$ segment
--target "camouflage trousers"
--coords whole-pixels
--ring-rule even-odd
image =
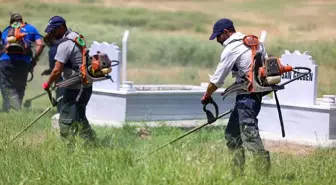
[[[257,115],[259,114],[261,107],[262,94],[245,94],[243,95],[237,95],[234,109],[230,116],[229,121],[225,130],[225,138],[227,141],[227,146],[229,150],[232,163],[232,169],[235,174],[239,173],[243,173],[245,162],[245,148],[253,153],[256,160],[255,161],[256,168],[262,173],[264,173],[260,171],[268,172],[270,165],[270,156],[269,151],[265,150],[264,146],[259,134],[258,123]]]
[[[79,136],[85,140],[85,144],[95,144],[97,138],[95,133],[93,129],[92,129],[86,116],[86,107],[90,99],[92,92],[92,86],[85,89],[84,87],[78,102],[76,102],[76,98],[80,90],[78,89],[63,89],[63,98],[61,102],[60,115],[59,119],[60,135],[63,140],[67,142],[68,146],[71,146],[75,143],[73,142],[78,133]]]

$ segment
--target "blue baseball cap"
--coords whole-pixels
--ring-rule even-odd
[[[65,19],[63,17],[59,16],[54,16],[50,18],[48,25],[45,30],[46,33],[49,33],[60,26],[66,23]]]
[[[230,19],[224,18],[219,20],[214,24],[213,29],[213,31],[209,39],[210,40],[211,40],[215,39],[218,35],[222,34],[224,29],[234,28],[232,27],[234,27],[233,23]]]

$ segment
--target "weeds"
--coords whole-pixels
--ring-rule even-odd
[[[133,160],[182,134],[185,130],[167,127],[149,128],[150,138],[138,137],[136,128],[128,125],[120,129],[104,128],[95,128],[100,139],[100,147],[92,149],[85,148],[79,142],[74,151],[70,153],[61,140],[58,132],[51,129],[50,118],[56,111],[49,113],[35,124],[16,141],[6,146],[6,142],[16,134],[45,109],[49,102],[47,96],[33,101],[31,109],[20,112],[0,113],[0,167],[0,184],[142,184],[290,184],[336,184],[335,179],[336,153],[334,149],[319,149],[306,156],[271,153],[272,169],[268,178],[257,174],[252,164],[251,155],[247,156],[246,175],[235,180],[230,173],[228,153],[223,136],[223,129],[202,129],[163,149],[137,162]],[[35,25],[42,33],[50,17],[56,14],[64,16],[69,27],[82,33],[90,44],[94,41],[116,42],[121,48],[121,40],[124,29],[130,29],[128,77],[137,84],[142,83],[152,84],[162,83],[197,84],[208,79],[207,73],[211,74],[218,62],[222,47],[216,43],[207,40],[211,31],[211,25],[218,16],[198,12],[178,11],[174,13],[154,10],[130,8],[103,8],[90,4],[98,1],[84,0],[87,5],[41,3],[34,1],[12,1],[0,7],[0,15],[5,18],[0,21],[3,27],[7,26],[9,18],[8,11],[15,11],[22,13],[25,20]],[[266,41],[267,52],[280,57],[286,48],[292,52],[297,49],[303,52],[307,49],[319,66],[319,94],[336,93],[334,77],[336,77],[334,59],[336,55],[333,49],[336,45],[334,40],[322,40],[317,42],[288,40],[282,38]],[[275,19],[281,20],[292,19],[291,15],[284,14],[285,3],[260,0],[258,6],[253,2],[235,4],[236,9],[252,11],[261,8],[266,15],[279,14],[268,21],[257,24],[258,20],[238,20],[236,25],[247,26],[267,26]],[[293,21],[288,21],[289,28],[296,33],[316,31],[317,17],[310,22],[292,26]],[[42,92],[40,85],[47,77],[34,79],[28,86],[26,97]],[[39,73],[47,64],[47,48],[34,72]]]
[[[58,135],[45,127],[31,132],[46,135],[39,143],[31,134],[23,138],[6,149],[0,156],[0,164],[2,168],[0,175],[0,181],[4,184],[16,184],[24,182],[26,184],[143,184],[227,184],[231,182],[235,184],[245,183],[252,184],[330,184],[335,183],[333,178],[335,162],[335,151],[321,149],[310,155],[305,157],[272,153],[272,170],[268,178],[262,175],[257,175],[252,162],[252,156],[248,152],[246,170],[246,175],[238,179],[233,179],[230,173],[228,153],[224,142],[222,129],[203,130],[196,132],[169,146],[157,152],[138,161],[133,160],[142,156],[148,151],[185,132],[177,128],[149,128],[152,137],[149,141],[136,136],[136,127],[127,126],[121,129],[105,128],[95,128],[103,147],[88,149],[79,144],[73,152],[69,152],[63,144]],[[12,135],[13,124],[1,124],[1,129],[7,128]],[[10,134],[2,135],[1,140],[7,138]],[[113,143],[113,147],[106,145],[106,143]],[[21,114],[20,119],[25,118]]]

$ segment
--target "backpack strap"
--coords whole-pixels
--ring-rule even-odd
[[[61,39],[60,39],[58,44],[57,47],[62,43],[70,40],[71,41],[73,42],[73,40],[69,38],[65,37]],[[64,66],[66,68],[74,69],[73,68],[73,67],[71,63],[70,62],[66,62]]]
[[[78,35],[80,36],[75,38],[75,42],[79,47],[80,45],[82,57],[82,65],[80,69],[81,72],[83,76],[83,81],[84,83],[88,83],[87,76],[87,71],[86,64],[87,66],[86,55],[86,43],[84,37],[82,35]]]
[[[86,55],[86,43],[83,35],[79,34],[77,35],[80,35],[73,39],[66,37],[61,40],[60,43],[64,42],[68,40],[70,40],[74,42],[80,48],[82,56],[82,65],[79,69],[82,75],[83,84],[84,83],[88,83],[87,76],[87,69],[86,64],[87,66]]]
[[[247,46],[251,48],[252,52],[251,61],[250,69],[249,69],[247,77],[250,83],[249,82],[248,88],[249,92],[253,92],[254,90],[253,86],[252,85],[254,78],[253,73],[255,66],[255,58],[257,51],[259,48],[259,40],[257,36],[253,35],[246,35],[243,39],[243,43]]]
[[[25,25],[25,23],[14,23],[10,25],[4,30],[8,30],[8,32],[6,36],[7,37],[6,41],[6,52],[10,54],[22,54],[26,55],[31,56],[32,54],[31,48],[29,44],[24,38],[28,33],[22,32],[21,31],[21,27],[22,29]]]

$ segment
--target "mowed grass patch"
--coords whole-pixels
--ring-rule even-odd
[[[336,155],[335,150],[318,150],[305,157],[300,156],[272,153],[272,169],[268,178],[256,171],[254,167],[251,154],[247,152],[246,168],[244,176],[234,179],[230,172],[229,159],[223,136],[223,128],[208,129],[204,128],[151,155],[145,155],[150,151],[175,138],[187,131],[176,128],[163,127],[159,128],[147,128],[150,135],[145,138],[139,138],[137,128],[129,125],[119,129],[94,127],[100,140],[101,148],[84,148],[80,139],[74,151],[70,152],[62,142],[57,131],[49,129],[49,122],[42,120],[15,142],[7,146],[3,144],[12,135],[16,134],[20,128],[24,126],[20,122],[26,122],[26,115],[22,113],[11,116],[16,118],[14,122],[1,124],[0,128],[5,131],[0,138],[1,147],[0,164],[2,168],[0,175],[0,181],[5,184],[140,184],[259,184],[335,184],[334,173],[335,175]],[[12,117],[7,115],[6,120]]]

